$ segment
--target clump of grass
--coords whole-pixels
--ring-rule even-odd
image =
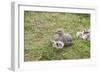
[[[83,40],[79,39],[76,37],[76,33],[77,31],[81,31],[85,29],[85,28],[89,28],[90,26],[90,16],[89,14],[67,13],[62,13],[40,12],[25,11],[24,14],[24,24],[25,22],[24,27],[24,60],[27,61],[31,61],[48,60],[55,60],[72,59],[83,59],[90,58],[90,41]],[[52,47],[50,40],[53,34],[58,28],[63,28],[65,32],[69,32],[72,35],[73,39],[73,45],[69,46],[65,46],[63,49],[59,49],[59,50]]]

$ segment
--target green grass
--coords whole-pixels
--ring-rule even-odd
[[[79,39],[76,37],[76,33],[77,31],[81,31],[85,29],[85,28],[89,28],[90,26],[90,16],[89,14],[85,14],[69,13],[57,13],[43,12],[39,12],[25,11],[24,14],[24,60],[27,61],[31,61],[48,60],[55,60],[72,59],[85,59],[90,58],[90,41],[86,41],[86,40]],[[56,49],[52,47],[50,40],[52,36],[57,29],[58,29],[60,28],[64,29],[65,32],[69,32],[72,36],[73,40],[73,45],[71,46],[67,46],[62,49]]]

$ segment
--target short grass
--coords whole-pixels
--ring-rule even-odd
[[[50,12],[52,13],[48,12],[39,12],[25,11],[24,14],[24,46],[25,44],[24,49],[25,47],[24,52],[24,60],[27,61],[38,61],[43,60],[41,61],[46,60],[62,60],[67,59],[65,60],[74,59],[85,59],[90,58],[90,41],[86,41],[86,40],[79,39],[76,37],[76,33],[77,31],[81,31],[85,29],[85,28],[89,28],[90,26],[90,15],[88,14],[69,13],[60,13]],[[62,49],[56,49],[52,47],[50,40],[52,36],[57,29],[60,29],[58,28],[64,29],[65,32],[69,32],[72,36],[73,40],[73,45],[71,46],[67,46]]]

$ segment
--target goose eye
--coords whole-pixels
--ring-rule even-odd
[[[57,46],[60,46],[58,45],[60,44],[56,43]]]

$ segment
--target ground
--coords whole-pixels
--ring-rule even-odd
[[[85,29],[86,28],[90,28],[90,15],[88,14],[71,13],[65,13],[49,12],[39,12],[25,11],[24,14],[24,61],[32,61],[49,60],[62,60],[67,59],[65,60],[74,59],[85,59],[90,58],[90,41],[83,40],[76,37],[76,33],[77,31],[81,31]],[[56,49],[52,47],[50,40],[52,36],[57,29],[59,29],[59,28],[63,29],[66,32],[70,33],[72,35],[73,41],[73,45],[69,46],[66,46],[62,49]]]

